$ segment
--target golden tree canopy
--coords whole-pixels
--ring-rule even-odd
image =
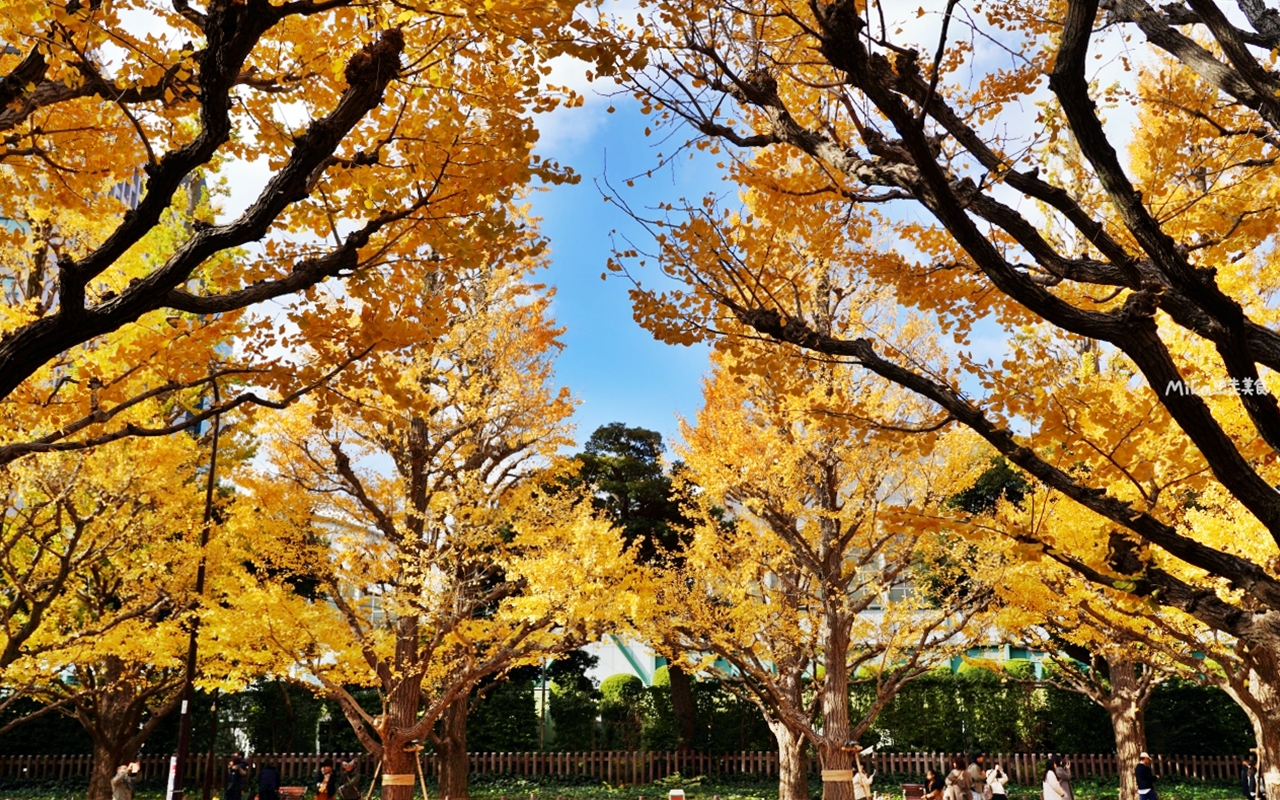
[[[372,348],[438,330],[450,313],[455,274],[498,253],[512,262],[541,247],[513,205],[529,183],[573,180],[572,173],[531,153],[538,134],[530,116],[578,98],[543,83],[549,57],[568,52],[590,59],[604,50],[575,42],[585,25],[577,2],[353,2],[349,0],[214,0],[200,8],[186,2],[72,0],[55,3],[6,3],[0,27],[0,254],[0,397],[13,411],[0,427],[0,458],[94,443],[118,435],[165,432],[192,422],[131,417],[136,390],[123,387],[124,376],[144,372],[148,392],[171,397],[207,384],[211,375],[232,375],[256,388],[227,393],[221,407],[288,402]],[[245,211],[219,216],[207,201],[231,159],[258,165],[266,179]],[[192,417],[208,417],[215,409],[206,403]],[[233,344],[217,347],[237,324]]]
[[[963,15],[953,3],[929,5],[913,24],[891,3],[821,0],[722,5],[686,0],[651,0],[649,25],[631,35],[650,63],[628,78],[653,112],[693,127],[699,146],[731,154],[730,176],[744,188],[744,210],[722,211],[716,202],[669,207],[654,224],[656,261],[686,286],[670,292],[636,289],[636,317],[665,339],[684,343],[716,334],[731,349],[735,325],[818,356],[860,366],[931,401],[933,418],[968,427],[1046,488],[1082,506],[1132,542],[1131,558],[1107,561],[1105,540],[1072,551],[1033,536],[1022,543],[1098,581],[1185,611],[1215,629],[1276,651],[1280,648],[1280,492],[1280,414],[1273,374],[1280,364],[1274,300],[1279,74],[1272,54],[1280,38],[1275,11],[1243,1],[1237,11],[1207,0],[1172,5],[1078,0],[992,4]],[[884,291],[954,340],[948,360],[920,356],[902,337],[872,326],[832,332],[823,321],[828,299]],[[1236,519],[1249,542],[1223,540],[1220,527],[1193,524],[1198,498],[1213,499],[1221,519]],[[814,292],[809,279],[820,256],[851,267],[848,275]],[[990,357],[975,346],[996,336],[1009,341],[1005,357]],[[1135,133],[1105,118],[1128,107],[1139,115]],[[621,253],[615,268],[633,270],[639,249]]]

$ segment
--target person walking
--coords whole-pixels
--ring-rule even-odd
[[[986,775],[984,797],[988,800],[1007,800],[1006,785],[1008,781],[1008,777],[998,762],[986,771]]]
[[[1058,755],[1056,759],[1054,768],[1060,785],[1065,792],[1065,800],[1074,800],[1074,794],[1070,766],[1065,756]]]
[[[279,800],[279,791],[281,783],[280,772],[273,762],[265,762],[260,767],[257,778],[258,789],[257,794],[258,800]]]
[[[316,779],[316,800],[333,800],[336,784],[332,760],[327,759],[322,761]]]
[[[1136,766],[1134,772],[1140,800],[1158,800],[1155,786],[1156,776],[1153,771],[1150,764],[1151,759],[1148,753],[1144,751],[1139,755],[1139,762]]]
[[[985,756],[981,753],[975,753],[970,758],[970,762],[966,770],[969,779],[971,800],[983,800],[982,794],[986,781]]]
[[[1047,763],[1042,785],[1043,800],[1066,800],[1066,793],[1059,781],[1056,770],[1056,757],[1051,757]]]
[[[224,787],[223,800],[242,800],[242,794],[246,784],[249,768],[243,752],[236,751],[228,763]]]

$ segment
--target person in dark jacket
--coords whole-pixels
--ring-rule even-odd
[[[1140,800],[1159,800],[1155,788],[1156,777],[1150,765],[1150,757],[1148,753],[1142,752],[1139,757],[1139,762],[1135,769],[1135,776]]]
[[[925,775],[924,796],[925,800],[943,800],[944,791],[946,787],[943,778],[933,769],[927,769]]]
[[[243,791],[245,787],[249,770],[247,760],[242,752],[236,752],[228,763],[225,782],[223,800],[241,800]]]
[[[359,763],[356,758],[341,762],[338,777],[339,782],[337,792],[337,800],[359,800],[362,794],[362,790],[360,778]]]
[[[319,771],[315,779],[316,787],[316,800],[333,800],[337,789],[337,777],[334,773],[332,760],[327,759],[321,762]]]
[[[1242,757],[1240,760],[1239,771],[1239,779],[1242,792],[1246,800],[1255,800],[1257,789],[1257,773],[1252,761],[1249,757]]]
[[[279,770],[271,761],[261,764],[257,778],[258,790],[257,794],[258,800],[279,800],[279,792],[281,780]]]

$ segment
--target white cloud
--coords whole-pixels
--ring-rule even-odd
[[[538,151],[546,155],[562,158],[591,140],[606,124],[609,106],[616,101],[620,87],[611,80],[588,81],[586,75],[592,65],[571,56],[560,56],[550,62],[551,72],[544,80],[544,86],[569,88],[583,98],[582,106],[575,108],[561,107],[549,113],[537,115],[534,119],[539,135]]]

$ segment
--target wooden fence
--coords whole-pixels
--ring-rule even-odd
[[[685,752],[595,751],[577,752],[471,753],[470,758],[471,774],[503,773],[524,776],[587,776],[614,784],[644,784],[678,773],[687,777],[702,775],[710,777],[752,774],[766,778],[777,777],[777,753],[760,751],[716,754]],[[0,779],[7,783],[26,780],[47,782],[88,777],[93,759],[87,755],[43,755],[39,756],[0,756]],[[280,769],[284,784],[309,784],[324,759],[341,760],[358,759],[365,779],[371,779],[374,765],[371,757],[364,753],[292,754],[256,754],[250,760],[256,766],[272,762]],[[1239,761],[1232,756],[1154,756],[1152,766],[1158,775],[1207,780],[1235,780]],[[881,753],[863,759],[867,767],[885,775],[923,776],[926,768],[944,769],[956,753]],[[1047,754],[987,754],[987,764],[1000,763],[1015,784],[1038,785],[1042,777],[1039,770]],[[1074,777],[1115,776],[1119,767],[1116,755],[1068,755]],[[141,779],[164,781],[168,774],[169,755],[150,755],[139,758]],[[206,771],[206,754],[199,754],[187,771],[189,787],[202,785]],[[214,786],[221,788],[228,757],[220,755],[214,758]],[[433,754],[423,754],[424,775],[432,777],[439,771]]]

